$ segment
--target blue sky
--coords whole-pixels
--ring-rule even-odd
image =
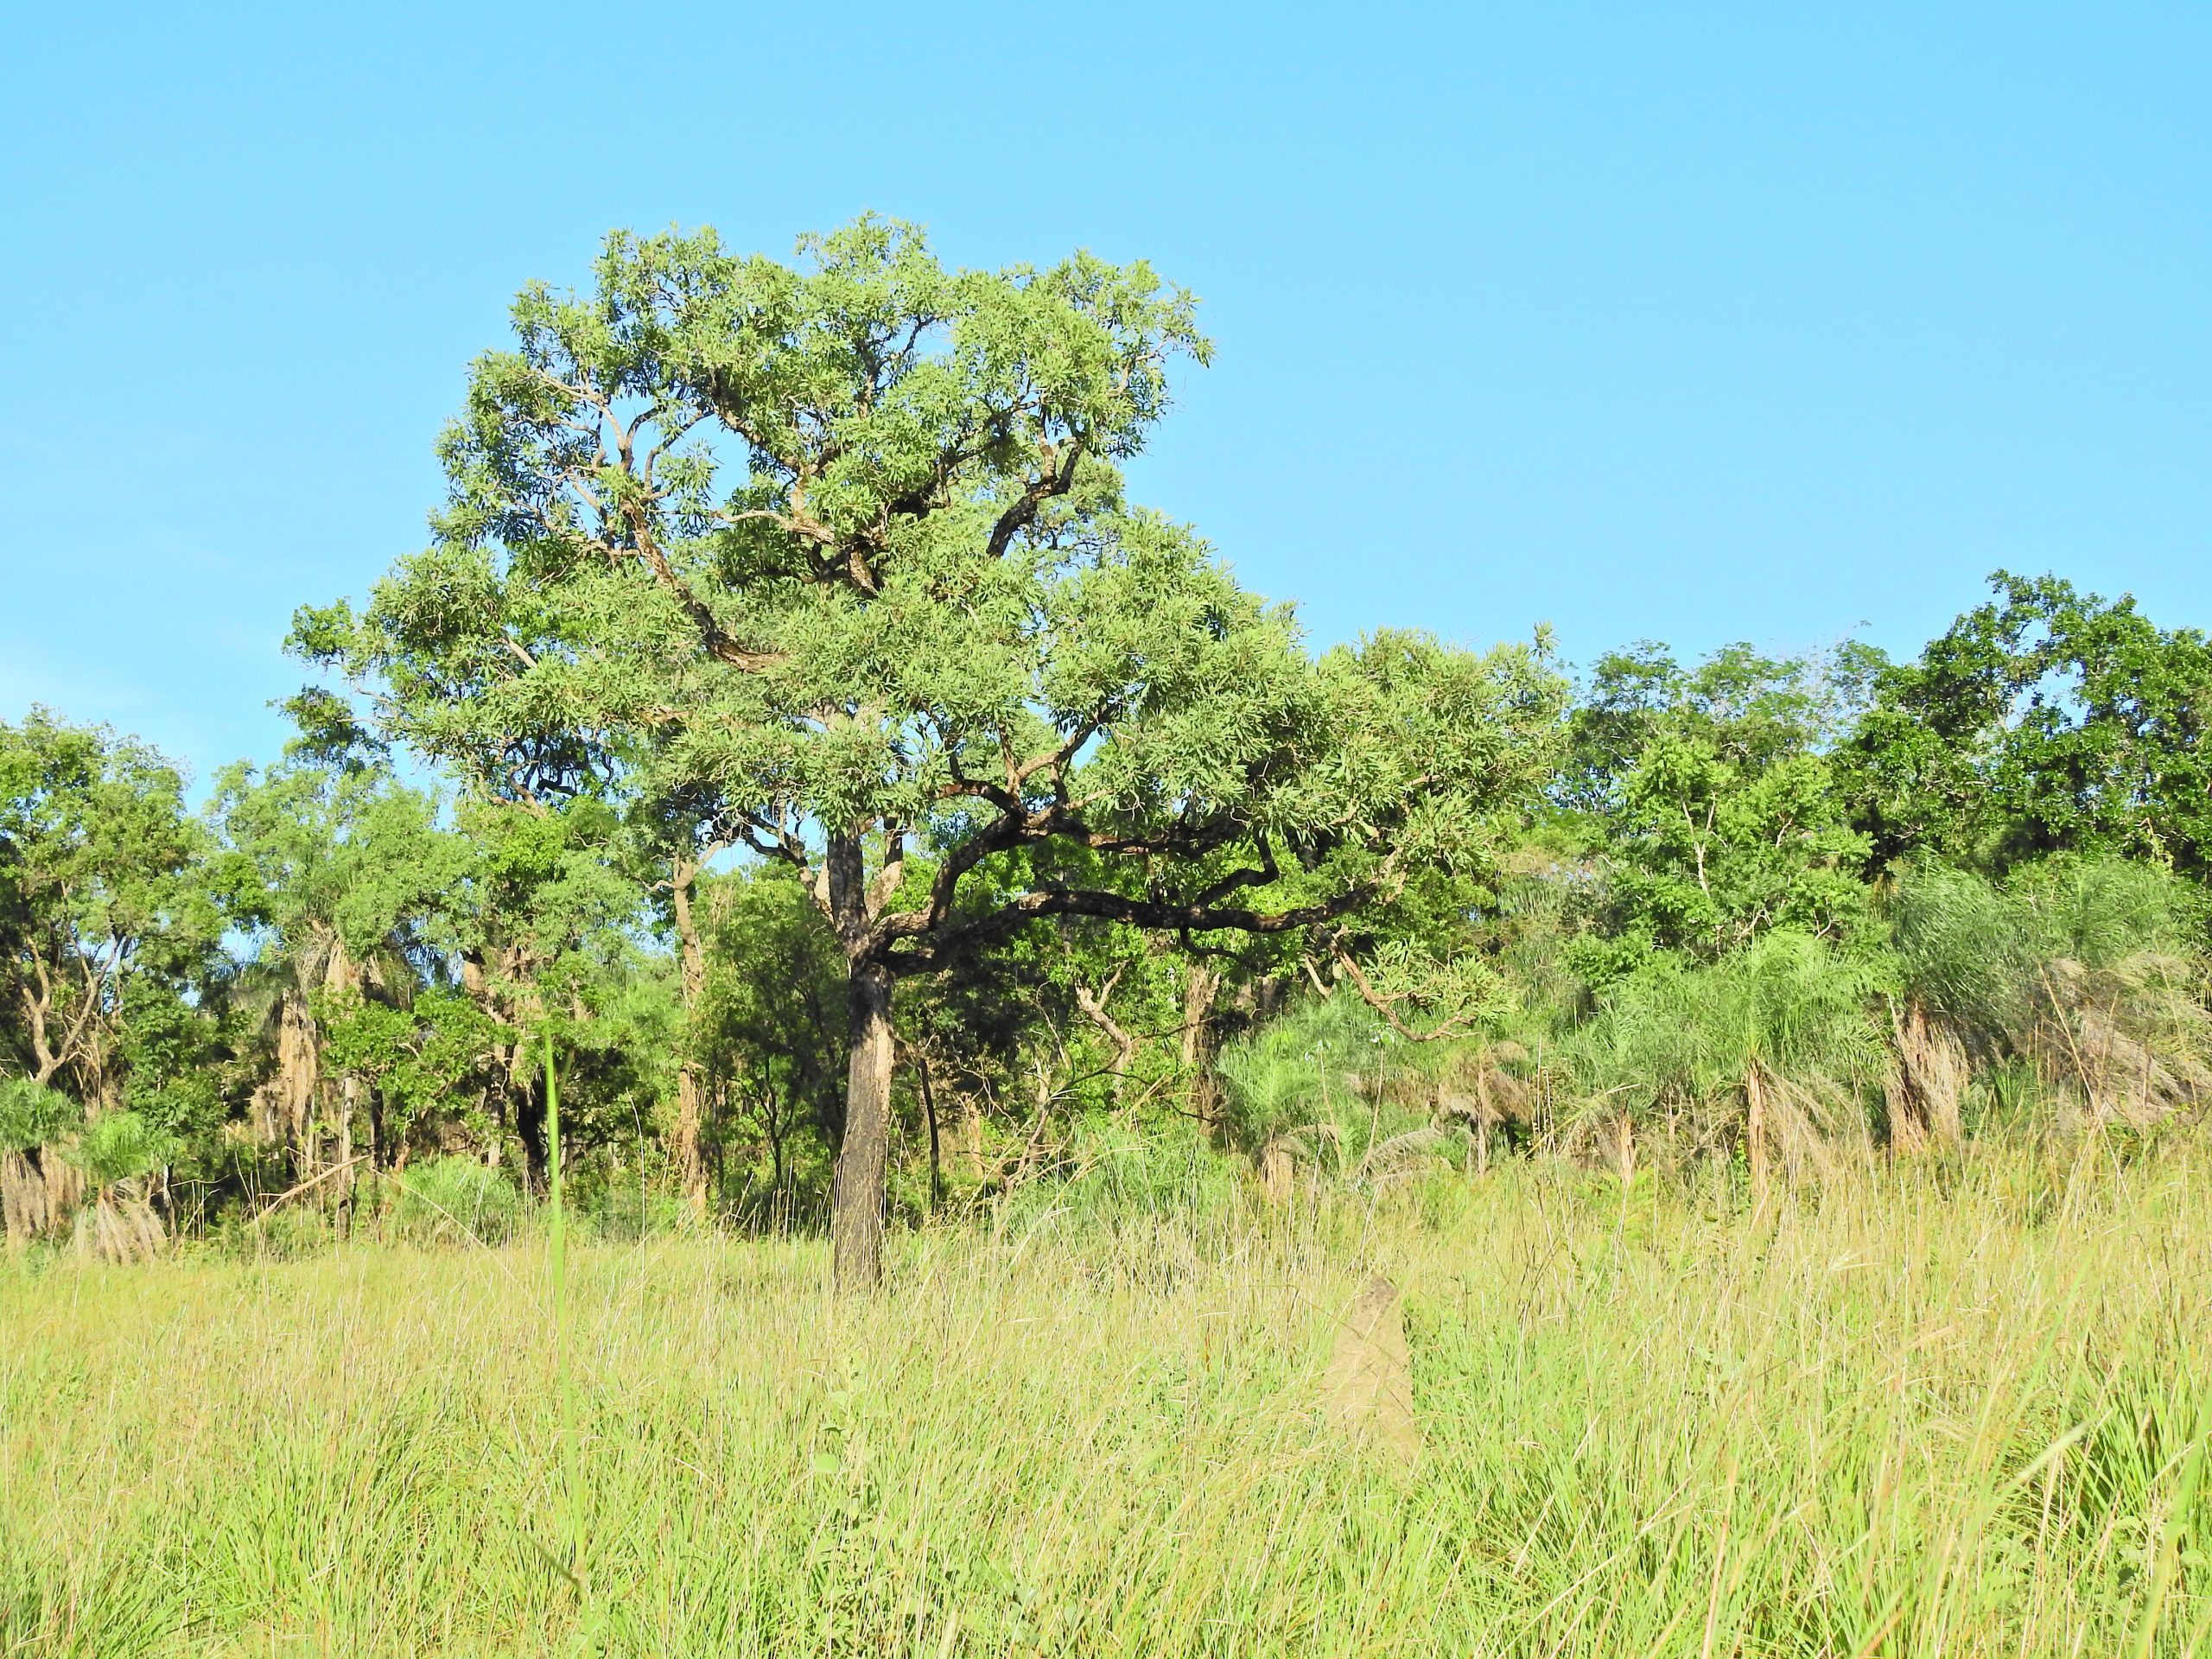
[[[0,129],[0,719],[36,701],[144,734],[207,775],[228,758],[272,755],[283,732],[264,704],[300,683],[278,646],[294,606],[361,591],[422,533],[440,488],[430,442],[524,280],[574,281],[609,227],[715,225],[734,243],[776,251],[865,207],[921,220],[957,263],[1141,256],[1198,293],[1218,349],[1135,471],[1138,496],[1200,526],[1254,588],[1299,601],[1318,639],[1395,623],[1478,644],[1552,623],[1570,658],[1649,636],[1696,652],[1734,639],[1804,649],[1853,632],[1905,652],[1942,626],[1999,564],[2135,594],[2169,626],[2212,621],[2212,10],[2201,5],[1952,3],[1937,6],[512,6],[20,8],[9,23]]]

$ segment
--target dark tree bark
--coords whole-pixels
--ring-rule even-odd
[[[1155,846],[1093,831],[1071,814],[1058,773],[1052,803],[1032,810],[1016,792],[1050,767],[1065,768],[1083,741],[1080,734],[1010,776],[1007,788],[965,780],[944,798],[974,798],[995,807],[1001,816],[938,863],[925,901],[913,908],[891,908],[905,874],[905,826],[885,824],[880,866],[870,876],[867,824],[831,836],[817,861],[792,827],[754,817],[741,834],[762,855],[782,858],[805,874],[810,892],[840,941],[849,966],[849,1052],[845,1111],[832,1193],[833,1283],[841,1293],[871,1289],[880,1283],[893,1061],[892,990],[897,977],[936,970],[1012,937],[1033,921],[1084,916],[1153,931],[1282,933],[1335,920],[1371,896],[1370,886],[1351,887],[1316,904],[1265,912],[1232,903],[1242,892],[1273,882],[1282,874],[1266,836],[1257,837],[1255,862],[1230,871],[1186,898],[1137,897],[1107,890],[1040,886],[975,916],[957,917],[954,903],[963,878],[994,853],[1064,838],[1115,852],[1200,853],[1223,845],[1229,831],[1214,828],[1171,834]],[[1217,1113],[1211,1077],[1210,1016],[1221,980],[1218,971],[1194,963],[1185,1005],[1185,1053],[1199,1116],[1211,1126]],[[1024,1166],[1036,1155],[1050,1091],[1046,1090]]]
[[[917,1072],[926,1118],[929,1142],[931,1209],[933,1214],[942,1205],[943,1194],[939,1122],[927,1055],[918,1055],[917,1058]]]
[[[707,1166],[703,1151],[706,1089],[704,1070],[692,1052],[694,1025],[702,995],[705,976],[705,954],[691,904],[698,865],[679,859],[672,868],[671,885],[671,908],[679,945],[681,1000],[684,1048],[677,1075],[678,1107],[672,1150],[678,1185],[685,1205],[698,1220],[705,1217],[708,1196]]]
[[[546,1189],[549,1166],[545,1102],[542,1087],[529,1068],[529,1044],[518,1043],[509,1068],[508,1096],[513,1116],[513,1127],[524,1154],[524,1178],[529,1191],[542,1194]]]
[[[865,960],[854,964],[849,982],[850,1051],[844,1135],[835,1169],[832,1211],[833,1277],[836,1290],[845,1293],[874,1289],[881,1281],[893,1056],[893,976],[882,964]]]

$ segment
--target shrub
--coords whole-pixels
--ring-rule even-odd
[[[82,1121],[80,1114],[71,1101],[57,1091],[24,1078],[0,1080],[0,1153],[18,1153],[38,1149],[57,1140]]]
[[[519,1193],[503,1173],[463,1156],[448,1156],[390,1179],[399,1192],[390,1220],[398,1236],[421,1244],[497,1243],[512,1236],[523,1211]]]
[[[178,1138],[155,1125],[139,1113],[129,1109],[107,1113],[86,1129],[76,1145],[62,1155],[81,1170],[95,1188],[104,1192],[122,1183],[137,1181],[169,1161],[180,1148]]]

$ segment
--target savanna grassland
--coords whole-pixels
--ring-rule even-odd
[[[1631,1183],[1550,1160],[1425,1179],[1382,1198],[1305,1191],[1278,1209],[1240,1189],[1166,1206],[1082,1182],[1018,1213],[897,1235],[884,1290],[833,1300],[823,1243],[678,1239],[587,1244],[571,1258],[582,1573],[567,1576],[550,1281],[534,1233],[501,1249],[327,1248],[302,1260],[233,1260],[207,1249],[124,1269],[36,1255],[0,1276],[0,1653],[50,1655],[748,1654],[2177,1655],[2200,1650],[2212,1625],[2212,1485],[2200,1473],[2212,1412],[2212,1164],[2184,1139],[2147,1152],[2101,1138],[2048,1153],[1986,1147],[1922,1166],[1881,1163],[1755,1203],[1726,1167]],[[1378,1273],[1402,1291],[1419,1449],[1410,1464],[1325,1408],[1323,1375],[1346,1305]]]
[[[1796,656],[1639,641],[1569,664],[1548,626],[1478,614],[1319,641],[1199,532],[1129,493],[1183,378],[1211,358],[1195,297],[1141,260],[950,266],[918,225],[866,214],[778,259],[701,230],[607,236],[581,289],[526,284],[442,433],[428,538],[354,594],[293,613],[291,738],[206,780],[135,737],[36,705],[0,733],[0,1655],[734,1655],[2175,1656],[2212,1642],[2212,636],[2048,574],[2007,573],[1915,654],[1851,639]],[[1458,559],[1445,526],[1344,555]]]

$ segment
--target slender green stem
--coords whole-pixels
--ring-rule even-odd
[[[577,1461],[575,1388],[570,1357],[570,1313],[566,1275],[565,1226],[557,1076],[552,1033],[548,1031],[545,1047],[546,1123],[550,1205],[549,1256],[555,1308],[556,1384],[559,1403],[558,1449],[568,1509],[567,1568],[581,1586],[583,1542],[582,1488]]]
[[[2161,1613],[2175,1580],[2183,1541],[2189,1535],[2191,1516],[2207,1442],[2212,1433],[2200,1433],[2188,1447],[2183,1459],[2177,1486],[2152,1563],[2149,1585],[2130,1651],[2132,1659],[2147,1659],[2152,1654]]]

